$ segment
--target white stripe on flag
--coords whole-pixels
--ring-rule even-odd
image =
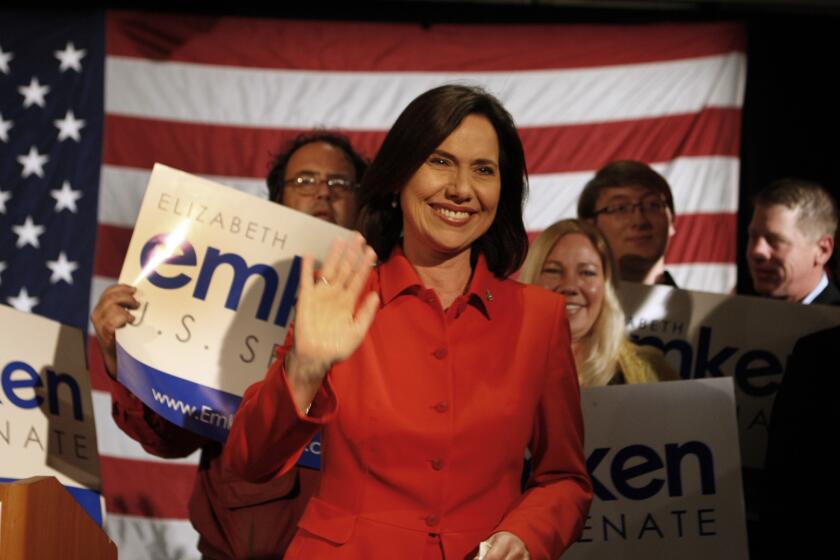
[[[698,112],[705,107],[741,107],[743,102],[746,59],[745,53],[735,53],[673,61],[576,69],[500,72],[333,72],[242,68],[189,63],[161,62],[112,55],[106,58],[106,113],[147,118],[261,128],[308,128],[316,126],[362,130],[387,130],[411,100],[431,87],[454,82],[481,85],[499,96],[519,126],[543,126],[637,119]]]
[[[737,158],[712,156],[708,157],[682,157],[667,163],[653,164],[654,168],[665,176],[671,186],[677,214],[714,213],[737,213],[738,201],[739,162]],[[577,216],[577,201],[585,183],[594,176],[595,170],[583,172],[537,175],[532,176],[530,182],[530,193],[524,212],[526,228],[530,231],[542,231],[557,220]]]
[[[702,213],[737,213],[739,162],[737,158],[721,156],[679,158],[667,163],[655,164],[654,168],[663,173],[673,188],[677,214]],[[540,231],[558,219],[576,216],[577,199],[584,185],[594,175],[594,171],[533,175],[530,179],[530,195],[523,214],[528,231]],[[120,166],[104,165],[102,169],[99,217],[101,223],[131,228],[135,223],[150,171]],[[263,179],[206,176],[206,178],[262,198],[267,197],[267,190]],[[135,201],[132,205],[107,203],[105,201],[128,200]],[[696,185],[703,185],[703,189],[698,189]]]
[[[678,286],[683,289],[728,294],[733,293],[737,279],[737,270],[735,264],[692,263],[688,264],[666,264],[666,269],[670,272]]]
[[[99,216],[99,222],[106,224],[132,228],[136,221],[147,186],[151,170],[140,169],[120,166],[103,165],[101,170]],[[265,200],[269,194],[264,178],[222,177],[203,175],[208,179],[258,197]]]
[[[198,560],[200,555],[197,549],[198,535],[188,520],[153,519],[119,514],[108,514],[105,525],[106,532],[118,547],[120,560],[146,560],[158,558],[163,559]]]

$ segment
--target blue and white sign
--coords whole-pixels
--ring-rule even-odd
[[[103,519],[99,460],[90,385],[84,354],[85,337],[82,331],[33,314],[25,313],[0,304],[0,329],[5,340],[0,347],[0,468],[0,483],[37,476],[55,476],[101,527]]]
[[[682,560],[704,560],[709,558],[748,559],[733,382],[731,378],[710,380],[676,381],[655,384],[612,386],[583,390],[581,404],[585,423],[587,467],[593,484],[593,501],[581,538],[562,558],[574,560],[678,558]]]
[[[221,442],[225,440],[246,387],[263,378],[279,344],[283,343],[292,318],[299,278],[302,253],[322,260],[334,238],[351,236],[350,231],[248,194],[157,164],[152,173],[119,280],[135,287],[141,304],[133,324],[117,331],[119,381],[157,413],[176,424]]]
[[[763,469],[772,404],[790,354],[798,338],[810,333],[840,324],[840,307],[819,305],[805,305],[750,296],[731,296],[628,283],[623,283],[619,294],[627,319],[627,327],[636,343],[658,346],[684,379],[696,379],[730,377],[734,379],[743,467]],[[715,418],[700,410],[697,421],[710,421]]]

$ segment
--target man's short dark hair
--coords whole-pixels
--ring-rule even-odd
[[[290,140],[281,152],[274,156],[266,181],[268,187],[270,200],[278,203],[282,201],[282,195],[285,182],[285,170],[289,160],[298,149],[310,143],[323,142],[331,145],[343,151],[354,167],[357,181],[361,180],[367,168],[367,161],[353,149],[349,139],[342,134],[333,131],[323,130],[315,130],[302,133]]]
[[[755,196],[753,200],[753,207],[760,206],[764,208],[775,205],[780,205],[792,210],[798,210],[797,225],[802,232],[817,237],[824,235],[835,236],[838,224],[838,211],[836,203],[830,193],[818,183],[796,178],[783,178],[773,182]]]
[[[609,163],[597,171],[596,175],[585,185],[578,201],[578,217],[582,219],[594,219],[596,210],[595,205],[602,190],[609,188],[634,186],[648,188],[660,194],[666,202],[671,211],[673,217],[675,214],[673,196],[669,185],[665,179],[648,165],[642,162],[633,160],[617,160]]]
[[[497,98],[480,88],[460,85],[444,85],[425,92],[413,100],[400,115],[390,130],[364,178],[360,191],[360,213],[357,227],[380,258],[387,259],[395,246],[399,243],[403,225],[401,209],[392,204],[409,180],[425,160],[461,123],[470,114],[482,115],[490,121],[498,137],[501,187],[496,216],[488,231],[474,242],[471,256],[474,263],[479,253],[484,255],[489,271],[500,277],[506,277],[520,267],[527,253],[528,241],[522,215],[524,197],[527,191],[527,174],[523,147],[511,116]]]

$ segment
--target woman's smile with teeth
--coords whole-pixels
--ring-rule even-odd
[[[466,220],[471,215],[465,211],[456,211],[441,207],[435,207],[434,211],[446,218],[454,220]]]
[[[584,307],[583,304],[575,303],[567,303],[566,306],[566,310],[569,314],[573,314],[577,312]]]

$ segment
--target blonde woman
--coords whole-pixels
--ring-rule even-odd
[[[625,317],[617,298],[616,289],[618,281],[610,249],[602,234],[589,223],[574,219],[567,219],[554,224],[539,235],[531,245],[520,276],[522,282],[536,284],[565,296],[574,354],[580,386],[589,387],[628,383],[645,383],[677,379],[678,375],[657,348],[636,345],[627,339],[624,324]]]

